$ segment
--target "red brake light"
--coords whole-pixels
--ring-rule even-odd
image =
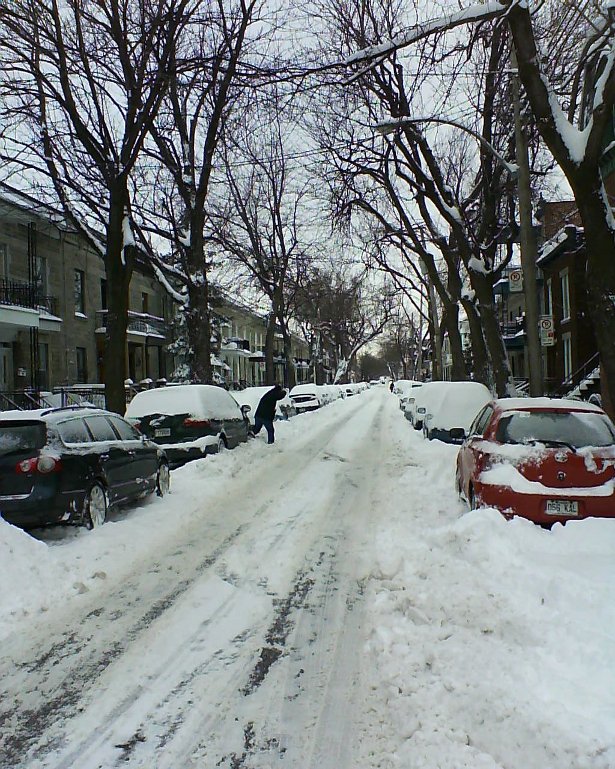
[[[27,474],[35,471],[38,457],[34,457],[23,460],[16,465],[15,470],[18,473]]]
[[[200,428],[210,428],[211,424],[210,420],[205,419],[187,418],[182,422],[185,427]]]
[[[47,454],[26,459],[18,463],[15,468],[15,472],[22,474],[27,474],[37,472],[41,474],[47,474],[53,472],[57,472],[61,470],[61,461],[57,458]]]

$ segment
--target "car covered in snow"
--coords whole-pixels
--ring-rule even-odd
[[[231,391],[231,394],[240,406],[250,406],[250,411],[246,414],[252,426],[254,423],[254,415],[262,396],[273,388],[269,386],[256,386],[254,387],[247,387],[240,391]],[[276,420],[286,420],[298,413],[295,405],[287,393],[283,399],[276,402]]]
[[[302,413],[315,410],[324,405],[323,394],[320,386],[313,384],[299,384],[292,388],[289,395],[298,413]]]
[[[429,439],[438,439],[444,442],[461,444],[465,438],[476,416],[492,398],[492,394],[486,386],[478,382],[466,381],[441,382],[434,397],[430,400],[428,410],[423,419],[423,435]]]
[[[136,394],[128,406],[124,416],[144,434],[164,448],[173,467],[224,449],[230,449],[247,440],[249,428],[247,416],[250,406],[240,407],[236,400],[222,387],[200,384],[187,384],[175,386],[167,386],[143,391]]]
[[[425,416],[430,413],[433,406],[442,396],[450,383],[441,381],[425,382],[420,388],[416,388],[414,393],[408,399],[404,407],[405,416],[409,419],[415,429],[422,430]]]
[[[162,496],[169,490],[169,464],[165,451],[139,433],[133,426],[117,414],[96,408],[62,407],[31,411],[0,411],[0,514],[8,522],[25,529],[61,522],[86,525],[89,529],[103,524],[109,509],[156,491]]]
[[[471,507],[493,506],[508,517],[521,516],[543,525],[590,517],[615,517],[615,427],[600,407],[574,400],[540,398],[497,399],[484,407],[473,422],[468,437],[460,449],[457,460],[456,481],[458,491]]]
[[[411,380],[398,380],[395,385],[393,391],[398,396],[400,409],[405,410],[406,403],[408,402],[409,398],[416,394],[416,391],[422,386],[422,382]]]

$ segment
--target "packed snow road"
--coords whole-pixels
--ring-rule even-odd
[[[454,447],[425,442],[405,421],[394,396],[381,387],[276,426],[277,443],[268,447],[260,437],[236,450],[189,465],[173,473],[173,494],[118,513],[100,530],[51,529],[36,534],[44,543],[1,523],[0,548],[4,580],[0,616],[0,768],[5,769],[88,769],[120,767],[147,769],[369,769],[614,769],[615,669],[612,662],[615,622],[613,602],[615,535],[611,521],[583,521],[547,532],[520,520],[508,523],[492,510],[466,514],[453,489]]]
[[[176,499],[172,503],[178,529],[156,550],[145,552],[122,579],[108,584],[89,605],[69,606],[32,631],[24,647],[24,638],[12,638],[3,648],[3,673],[10,678],[11,696],[2,699],[5,766],[77,767],[150,766],[171,767],[252,765],[256,755],[287,755],[292,766],[350,767],[352,713],[347,706],[359,678],[362,600],[356,560],[370,537],[385,468],[372,460],[386,449],[386,431],[382,430],[383,402],[369,409],[356,398],[326,421],[303,416],[304,434],[291,445],[255,446],[267,459],[252,463],[247,453],[235,476],[213,497],[207,494],[207,472],[215,462],[205,460],[202,478],[202,503],[197,497],[178,513]],[[182,473],[175,474],[175,494],[181,494]]]

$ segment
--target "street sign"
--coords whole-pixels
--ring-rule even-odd
[[[540,316],[539,325],[541,346],[546,347],[555,345],[555,334],[553,317],[544,315]]]
[[[518,269],[512,270],[509,274],[509,288],[511,293],[523,292],[523,275],[522,270]]]

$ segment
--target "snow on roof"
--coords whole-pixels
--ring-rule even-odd
[[[540,250],[540,253],[537,260],[537,264],[541,264],[545,262],[560,249],[563,244],[573,237],[575,233],[582,230],[574,225],[567,225],[560,230],[549,240],[545,242]]]
[[[172,387],[162,387],[137,393],[127,408],[126,417],[137,418],[153,414],[177,415],[182,414],[187,414],[207,419],[232,419],[241,417],[237,403],[229,393],[222,388],[212,385],[189,384]]]
[[[496,403],[499,408],[505,411],[539,409],[568,409],[598,413],[602,413],[602,409],[595,405],[587,402],[577,400],[542,397],[534,398],[502,398],[497,400]]]

